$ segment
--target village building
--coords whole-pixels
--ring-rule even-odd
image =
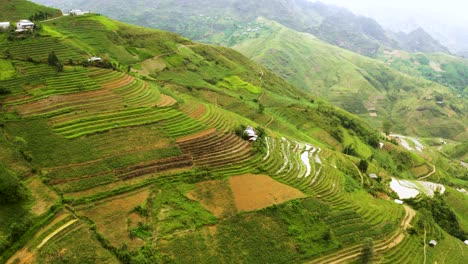
[[[373,179],[378,179],[378,176],[376,174],[372,173],[368,175],[370,176],[369,177]]]
[[[79,9],[74,9],[69,11],[69,15],[78,16],[84,15],[90,13],[87,11],[83,11]]]
[[[429,243],[429,244],[431,247],[435,247],[437,245],[437,241],[435,240],[431,240]]]
[[[16,32],[31,31],[34,29],[35,25],[34,23],[28,20],[20,20],[16,25]]]
[[[256,141],[258,138],[258,136],[254,130],[251,126],[249,126],[245,129],[244,134],[247,135],[249,141]]]
[[[395,201],[395,203],[402,205],[404,202],[401,200],[397,199],[393,200]]]
[[[468,245],[468,240],[466,240],[465,239],[464,244]]]
[[[10,26],[10,22],[0,22],[0,31],[4,31],[8,29]]]
[[[98,57],[92,57],[88,59],[88,62],[102,61],[102,58]]]

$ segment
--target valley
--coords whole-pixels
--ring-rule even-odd
[[[54,20],[34,21],[38,26],[34,31],[20,34],[10,31],[0,33],[0,235],[0,263],[355,263],[365,261],[383,263],[462,263],[468,253],[464,240],[468,232],[467,190],[466,145],[465,96],[441,84],[405,74],[382,62],[324,43],[311,34],[296,32],[264,17],[249,26],[252,33],[234,44],[234,48],[199,43],[170,32],[131,25],[92,13],[76,16],[57,16]],[[402,198],[394,182],[420,195]],[[391,134],[382,132],[386,119],[391,119]],[[438,240],[438,246],[426,248],[426,240]],[[26,14],[20,13],[6,18],[14,20]],[[50,10],[35,4],[34,10]]]

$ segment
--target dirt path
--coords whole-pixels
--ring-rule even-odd
[[[418,180],[420,180],[425,179],[429,177],[436,172],[436,168],[434,164],[433,166],[433,170],[425,176],[418,178]]]
[[[359,169],[356,164],[353,163],[355,162],[351,162],[354,166],[359,174],[361,179],[361,186],[363,186],[364,177],[363,176],[360,170]]]
[[[375,242],[374,253],[381,253],[396,246],[402,242],[406,235],[405,235],[404,231],[409,227],[412,220],[416,213],[413,209],[408,206],[404,205],[405,212],[405,216],[402,221],[398,230],[391,236],[387,239],[382,240]],[[361,255],[362,245],[357,245],[347,248],[343,249],[333,254],[309,261],[308,263],[323,263],[329,264],[348,263],[356,259]]]
[[[426,237],[427,233],[426,232],[426,228],[424,228],[424,262],[422,263],[426,264],[427,257],[426,252]]]
[[[274,119],[272,116],[271,118],[267,123],[266,125],[265,123],[265,128],[267,128],[274,120]]]
[[[69,221],[60,227],[44,238],[41,242],[37,247],[37,249],[39,249],[43,246],[52,238],[63,230],[77,221],[78,221],[78,219],[74,219]]]
[[[54,220],[45,227],[44,227],[35,234],[32,240],[28,242],[25,246],[16,252],[6,263],[9,264],[26,264],[33,263],[35,258],[35,250],[31,251],[29,249],[32,242],[39,237],[51,227],[55,224],[68,216],[68,214],[63,214]],[[54,236],[64,229],[72,224],[79,219],[73,219],[68,222],[53,232],[43,239],[39,246],[36,247],[36,250],[43,246],[46,243]]]

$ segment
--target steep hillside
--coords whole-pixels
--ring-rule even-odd
[[[393,124],[392,130],[408,134],[413,134],[424,136],[464,139],[466,123],[465,97],[457,97],[458,93],[438,84],[421,79],[413,78],[394,70],[382,63],[329,45],[310,35],[296,32],[270,21],[261,18],[258,22],[264,25],[261,35],[253,36],[244,40],[234,48],[280,75],[291,83],[306,90],[325,98],[351,112],[359,115],[378,127],[382,126],[379,122],[391,120]]]
[[[55,17],[61,15],[61,11],[60,10],[44,6],[33,3],[33,2],[21,0],[0,0],[0,21],[16,21],[22,19],[29,19],[35,15],[43,15],[41,18],[43,19]]]
[[[182,0],[174,1],[160,0],[156,1],[140,0],[131,2],[119,0],[107,1],[100,1],[68,0],[64,1],[46,0],[37,0],[38,2],[59,7],[65,9],[77,8],[88,9],[108,15],[114,18],[138,25],[168,30],[198,41],[210,43],[229,45],[227,41],[234,30],[241,28],[255,30],[256,26],[251,24],[259,17],[264,17],[282,24],[297,31],[310,33],[331,44],[368,56],[374,56],[382,45],[397,48],[404,44],[403,48],[415,48],[419,51],[426,51],[428,42],[419,42],[417,46],[407,44],[409,43],[415,44],[414,39],[409,36],[411,40],[393,38],[373,19],[355,15],[346,9],[321,3],[304,0],[264,0],[250,1],[228,0],[219,1],[205,0],[188,1]],[[437,51],[446,52],[446,47],[431,45]]]
[[[1,81],[0,148],[1,197],[12,197],[0,200],[0,262],[145,263],[173,262],[192,263],[235,262],[250,263],[273,263],[362,259],[363,241],[374,241],[376,261],[409,260],[407,251],[413,248],[412,259],[423,259],[425,255],[421,245],[427,235],[436,238],[440,246],[431,251],[430,259],[442,263],[448,254],[451,262],[460,262],[467,253],[460,236],[465,236],[463,206],[457,206],[458,196],[451,198],[445,214],[428,217],[426,211],[400,205],[391,200],[398,195],[388,186],[393,178],[443,180],[450,186],[463,187],[466,181],[461,175],[462,167],[450,166],[457,173],[451,174],[444,168],[424,174],[433,165],[418,154],[392,143],[357,117],[303,92],[232,49],[196,43],[171,33],[135,27],[96,14],[76,17],[70,16],[42,23],[39,32],[9,39],[6,32],[0,35],[2,77]],[[413,201],[415,207],[425,204],[446,206],[444,196]],[[256,142],[250,142],[244,128],[251,125],[259,136]],[[102,60],[88,61],[92,56],[100,56]]]
[[[390,66],[409,75],[420,77],[440,83],[456,90],[461,94],[466,94],[466,89],[468,86],[468,60],[458,57],[452,56],[442,53],[425,54],[423,53],[408,53],[403,51],[383,49],[376,58],[382,60]]]

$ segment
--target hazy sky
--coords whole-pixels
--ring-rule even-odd
[[[464,0],[319,0],[321,2],[345,7],[358,14],[367,15],[375,14],[376,10],[379,9],[382,13],[386,8],[397,9],[402,9],[409,10],[416,15],[426,15],[445,20],[444,22],[453,24],[454,23],[461,25],[463,23],[468,24],[468,1]],[[309,1],[315,2],[318,0],[310,0]],[[410,13],[405,11],[404,13]]]

